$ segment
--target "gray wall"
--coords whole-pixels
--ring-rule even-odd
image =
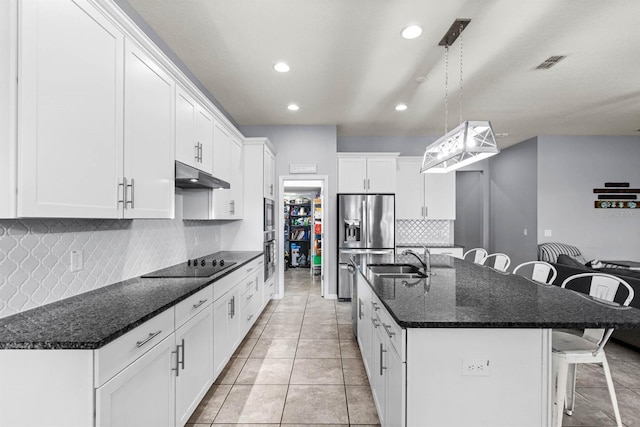
[[[328,175],[328,182],[325,191],[325,205],[324,209],[325,221],[325,229],[329,231],[330,236],[323,245],[323,257],[328,266],[328,270],[326,279],[328,294],[337,294],[337,263],[335,259],[337,252],[337,233],[335,215],[337,184],[337,127],[332,125],[304,126],[291,125],[289,126],[240,126],[240,130],[246,137],[268,137],[273,144],[277,152],[276,163],[276,174],[279,183],[279,177],[291,175],[289,171],[289,164],[317,164],[317,175]],[[300,178],[309,177],[313,175],[300,175]]]
[[[587,259],[621,259],[640,260],[640,210],[620,209],[616,210],[594,209],[594,202],[597,198],[592,189],[603,187],[605,182],[621,181],[630,183],[633,188],[640,188],[640,137],[622,136],[539,136],[538,141],[538,238],[539,242],[552,241],[563,242],[577,246]],[[544,237],[544,229],[553,231],[551,237]]]
[[[427,146],[436,140],[440,136],[350,136],[352,137],[343,136],[337,138],[337,152],[400,152],[402,156],[423,156],[425,150]]]
[[[503,252],[510,256],[512,268],[523,262],[537,259],[537,199],[538,195],[537,186],[537,139],[533,138],[503,150],[498,155],[491,157],[489,161],[490,185],[490,239],[489,252]],[[527,229],[527,236],[524,235],[524,229]]]
[[[479,171],[456,171],[456,215],[454,235],[454,243],[464,246],[464,251],[478,247],[484,247],[484,198],[485,188],[484,184],[483,173]]]

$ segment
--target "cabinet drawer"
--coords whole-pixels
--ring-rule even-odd
[[[95,386],[99,387],[116,374],[148,351],[174,331],[174,308],[170,308],[130,331],[121,337],[101,348],[95,351]]]
[[[177,329],[192,317],[201,311],[213,302],[213,287],[210,285],[194,294],[189,297],[175,306],[175,328]]]
[[[275,294],[275,280],[271,280],[266,284],[265,289],[265,298],[266,300],[270,300]]]
[[[254,292],[256,291],[257,283],[257,277],[254,275],[246,278],[240,284],[241,288],[240,293],[241,291],[241,295],[243,295],[247,293],[252,291]]]
[[[241,311],[241,329],[243,337],[255,321],[257,316],[257,308],[258,304],[257,299],[254,295],[246,304]]]
[[[377,312],[378,317],[382,330],[388,338],[392,345],[395,349],[403,362],[406,361],[404,344],[406,340],[405,330],[400,327],[382,305],[380,303],[380,308]]]
[[[218,299],[242,281],[245,277],[254,272],[259,268],[259,264],[262,259],[257,257],[256,259],[247,264],[242,266],[232,273],[213,282],[213,297],[214,301]]]

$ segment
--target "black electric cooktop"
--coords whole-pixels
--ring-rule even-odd
[[[184,278],[209,277],[236,264],[236,262],[226,262],[223,260],[216,260],[194,259],[181,264],[155,271],[141,276],[143,278]]]

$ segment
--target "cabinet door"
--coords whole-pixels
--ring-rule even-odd
[[[174,414],[175,394],[175,375],[176,357],[174,341],[174,334],[172,334],[102,386],[96,390],[96,427],[121,426],[174,426],[175,420]]]
[[[395,158],[372,157],[367,159],[367,192],[372,193],[396,193],[396,177],[397,159]]]
[[[367,159],[363,157],[361,158],[347,158],[338,158],[338,193],[362,193],[367,191]]]
[[[199,169],[211,174],[213,171],[213,118],[211,114],[201,106],[199,106],[196,115],[196,142],[200,148]]]
[[[220,298],[214,302],[213,313],[214,331],[213,335],[214,339],[214,351],[213,355],[214,379],[219,375],[227,363],[241,339],[240,334],[240,288],[237,286]]]
[[[422,219],[424,214],[424,177],[420,172],[421,160],[417,159],[398,159],[397,164],[397,173],[396,208],[396,219]]]
[[[0,126],[0,152],[5,154],[0,157],[0,218],[16,218],[16,172],[17,134],[16,123],[17,113],[16,109],[17,101],[17,3],[12,1],[2,1],[0,5]]]
[[[217,121],[214,123],[213,146],[213,175],[218,178],[228,182],[231,180],[230,156],[231,142],[229,132],[223,124]]]
[[[175,126],[176,141],[175,139],[175,156],[176,160],[196,168],[200,168],[199,157],[200,159],[200,151],[196,136],[196,121],[197,103],[188,92],[187,92],[177,85],[176,89]]]
[[[387,368],[389,347],[383,327],[378,325],[374,325],[373,340],[373,361],[370,381],[373,395],[381,425],[386,425],[386,404],[387,400],[386,391]]]
[[[18,176],[18,216],[29,217],[116,218],[121,214],[118,203],[118,181],[122,177],[123,57],[124,38],[122,33],[86,1],[55,0],[21,1],[19,32],[20,85],[18,123],[20,142]]]
[[[231,151],[230,155],[231,161],[231,187],[230,192],[231,214],[231,219],[242,219],[244,212],[244,160],[242,143],[234,138],[231,142]]]
[[[184,426],[213,382],[213,307],[211,304],[187,322],[175,332],[176,343],[179,347],[180,356],[179,374],[176,378],[176,426]]]
[[[162,68],[140,48],[127,38],[125,45],[125,127],[124,152],[126,188],[125,218],[174,218],[174,162],[175,156],[173,126],[174,82]]]
[[[264,150],[264,197],[275,201],[275,157],[272,152],[265,147]]]
[[[374,316],[372,313],[371,292],[366,284],[362,283],[363,279],[358,275],[358,282],[357,286],[358,292],[358,305],[357,338],[363,359],[363,362],[368,376],[370,379],[373,373],[371,367],[373,365],[372,356],[372,344],[373,322]]]
[[[404,427],[405,423],[406,387],[403,386],[406,384],[406,365],[402,362],[400,357],[393,347],[389,346],[387,355],[387,368],[386,373],[387,377],[386,392],[386,425],[390,427]]]
[[[456,192],[455,171],[444,174],[438,173],[424,174],[425,182],[424,196],[426,213],[426,219],[455,219]]]

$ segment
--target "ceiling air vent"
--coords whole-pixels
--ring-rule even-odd
[[[551,56],[548,58],[535,68],[538,69],[548,69],[552,67],[558,63],[565,58],[567,57],[565,56]]]

